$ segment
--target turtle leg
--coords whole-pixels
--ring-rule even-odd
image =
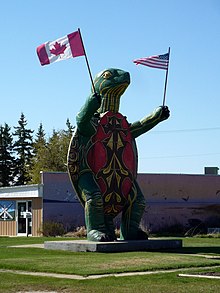
[[[135,180],[130,196],[131,200],[130,204],[122,213],[120,237],[121,240],[144,240],[148,239],[148,234],[140,229],[140,224],[142,216],[144,212],[145,206],[145,199],[143,194],[141,190],[136,181]],[[136,198],[135,196],[136,193]]]
[[[115,233],[115,226],[113,221],[114,217],[113,216],[105,215],[105,224],[107,232],[110,238],[110,241],[113,241],[117,239]]]
[[[96,182],[91,172],[86,172],[80,176],[78,184],[79,189],[82,196],[85,200],[85,219],[87,231],[87,239],[91,241],[99,241],[101,242],[110,240],[105,224],[103,204],[102,196],[99,187]]]

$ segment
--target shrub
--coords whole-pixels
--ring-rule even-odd
[[[72,237],[81,238],[85,238],[87,236],[87,232],[85,226],[79,226],[81,227],[77,227],[73,232],[69,232],[65,234],[65,237]]]
[[[50,237],[63,236],[65,234],[65,230],[63,225],[62,223],[52,222],[45,222],[44,224],[43,222],[42,229],[39,231],[44,235],[42,236]]]

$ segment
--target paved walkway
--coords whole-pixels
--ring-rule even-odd
[[[148,275],[155,274],[168,273],[179,272],[196,270],[203,269],[211,269],[220,268],[220,264],[219,266],[215,266],[201,267],[188,268],[165,270],[150,271],[142,272],[128,272],[126,273],[108,274],[93,275],[87,276],[83,276],[72,274],[59,274],[55,273],[37,272],[24,271],[14,270],[0,269],[0,273],[7,273],[24,275],[48,277],[77,280],[83,280],[96,279],[108,277],[124,277],[131,276]],[[215,277],[219,278],[220,280],[220,277]]]

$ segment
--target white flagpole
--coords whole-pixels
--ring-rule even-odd
[[[168,74],[169,64],[170,52],[170,48],[169,46],[168,53],[168,66],[166,70],[166,74],[165,81],[164,91],[163,104],[162,103],[163,107],[165,104],[166,92],[167,84]]]

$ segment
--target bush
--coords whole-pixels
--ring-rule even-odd
[[[87,232],[85,226],[79,226],[81,227],[77,227],[73,232],[69,232],[65,234],[65,237],[72,237],[81,238],[85,238],[87,236]]]
[[[43,234],[43,236],[50,237],[63,236],[65,234],[65,230],[63,225],[62,223],[50,222],[45,222],[44,224],[43,222],[42,228],[39,232]]]

